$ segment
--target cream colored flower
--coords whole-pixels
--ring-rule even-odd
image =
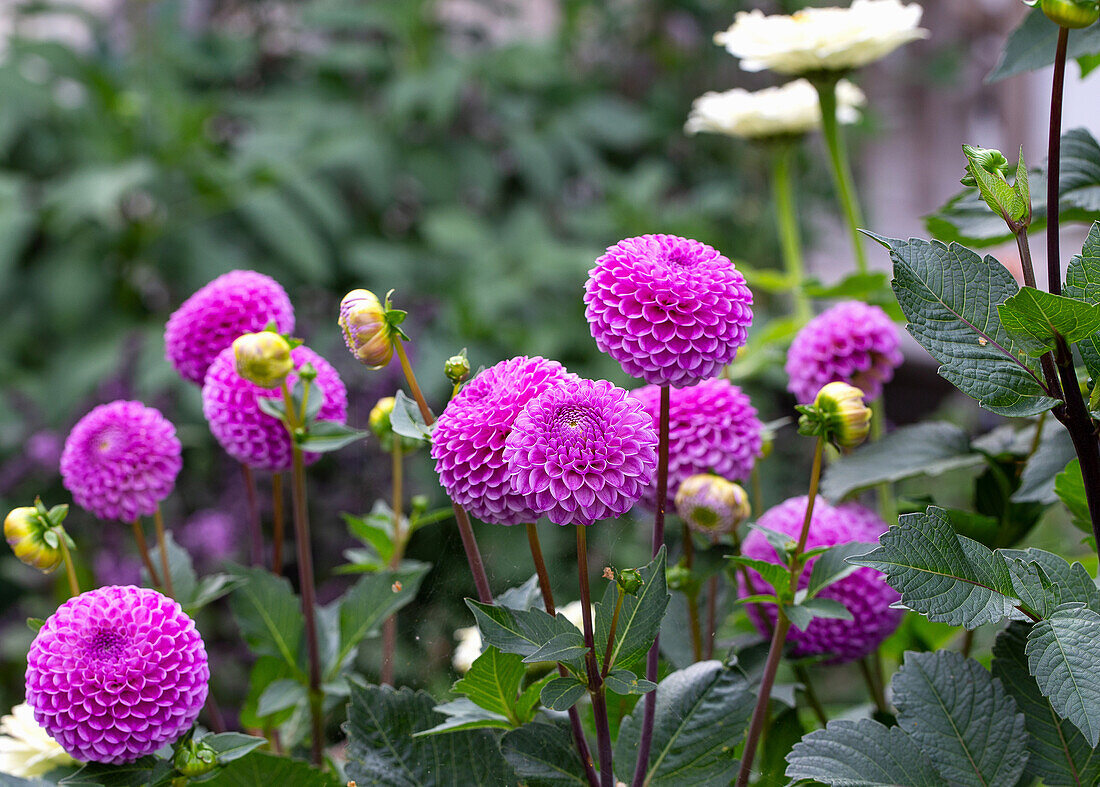
[[[580,601],[574,601],[557,610],[578,629],[583,629],[582,612],[583,608]]]
[[[9,715],[0,718],[0,773],[23,778],[31,778],[43,775],[56,768],[73,763],[73,758],[37,724],[31,707],[24,703],[14,707]]]
[[[473,663],[482,654],[482,640],[479,630],[475,625],[456,630],[454,634],[457,644],[452,657],[452,665],[457,672],[464,674],[469,670]]]
[[[796,75],[819,71],[833,71],[857,68],[884,57],[908,42],[927,37],[928,31],[918,27],[923,9],[917,4],[903,5],[900,0],[854,0],[850,8],[806,8],[792,15],[764,15],[761,11],[739,12],[730,28],[715,35],[715,42],[740,59],[742,68],[748,71],[772,70],[779,73]]]
[[[817,92],[810,82],[803,78],[781,86],[750,92],[739,88],[724,92],[708,92],[694,101],[684,130],[689,134],[707,132],[745,138],[758,138],[807,133],[821,127],[821,111]],[[866,97],[860,89],[847,80],[840,80],[837,86],[837,117],[840,122],[849,124],[857,122],[860,116],[859,107],[865,105]]]

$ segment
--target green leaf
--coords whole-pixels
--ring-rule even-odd
[[[259,747],[268,743],[265,738],[247,735],[235,732],[228,732],[216,734],[209,734],[201,738],[201,742],[214,750],[217,754],[217,763],[224,765],[244,757]]]
[[[1025,647],[1031,625],[1015,622],[999,633],[993,647],[992,671],[1016,701],[1025,718],[1025,724],[1029,737],[1028,747],[1030,754],[1025,770],[1027,774],[1051,787],[1090,784],[1100,782],[1100,749],[1091,748],[1084,737],[1071,723],[1060,718],[1040,691],[1035,679],[1029,671]]]
[[[1091,533],[1091,517],[1088,506],[1084,482],[1079,460],[1075,458],[1066,467],[1055,479],[1054,490],[1057,496],[1071,513],[1073,524],[1086,533]]]
[[[525,671],[522,658],[518,655],[503,653],[491,645],[475,660],[464,677],[453,684],[452,691],[464,695],[480,707],[513,721],[513,726],[520,723],[516,710],[517,697]]]
[[[1025,216],[1030,206],[1016,190],[1001,177],[987,171],[977,160],[975,155],[976,149],[968,145],[963,145],[963,151],[968,161],[967,170],[983,199],[992,211],[999,216],[1004,215],[1007,219],[1018,222]]]
[[[847,620],[852,620],[853,616],[844,604],[834,599],[824,598],[812,598],[796,604],[785,604],[782,608],[794,626],[804,631],[815,618]]]
[[[176,542],[171,531],[166,531],[165,540],[170,574],[172,581],[174,593],[174,597],[186,610],[189,603],[194,598],[197,586],[197,577],[190,554]],[[161,569],[160,549],[158,545],[150,550],[150,557],[159,574]],[[147,576],[143,570],[143,580],[148,580]]]
[[[112,765],[97,763],[87,763],[74,773],[62,779],[59,784],[69,787],[147,787],[172,772],[170,764],[153,756],[145,756],[131,763]]]
[[[1046,17],[1039,8],[1035,8],[1010,35],[997,66],[989,76],[986,82],[995,82],[1018,74],[1043,68],[1054,63],[1058,33],[1058,26]],[[1095,25],[1083,29],[1070,31],[1067,55],[1073,58],[1085,57],[1100,52],[1100,32]]]
[[[28,617],[26,620],[26,624],[31,631],[36,633],[45,625],[45,620],[40,618]]]
[[[256,402],[260,410],[265,414],[282,422],[286,420],[286,405],[282,398],[277,396],[256,396]]]
[[[301,605],[288,580],[278,577],[261,568],[234,567],[232,573],[242,581],[230,596],[230,606],[247,645],[252,652],[259,656],[269,655],[279,657],[296,672],[304,674],[298,661],[304,628]]]
[[[624,696],[645,694],[657,688],[656,683],[637,677],[633,672],[623,669],[613,669],[606,677],[604,682],[607,689],[618,695]]]
[[[1082,732],[1091,746],[1096,747],[1100,741],[1100,614],[1080,604],[1068,604],[1059,608],[1047,619],[1035,624],[1028,636],[1026,651],[1030,673],[1035,677],[1041,693],[1049,699],[1053,708],[1061,717],[1069,720]]]
[[[900,787],[948,787],[948,783],[937,772],[930,757],[899,726],[887,727],[868,718],[856,721],[840,720],[830,721],[825,728],[812,732],[795,745],[787,758],[789,765],[785,776],[795,780],[812,780],[828,785],[842,785],[846,787],[879,787],[884,784]]]
[[[413,733],[433,727],[441,720],[431,696],[424,692],[365,685],[354,680],[345,731],[349,738],[346,771],[348,778],[362,785],[377,785],[381,787],[436,787],[440,785],[497,785],[515,787],[517,782],[492,733],[486,730],[464,730],[441,736],[413,737]]]
[[[1025,721],[1014,700],[981,664],[950,651],[940,651],[935,653],[906,653],[903,664],[892,680],[894,703],[898,710],[898,724],[923,751],[933,755],[933,765],[950,784],[982,786],[1016,784],[1022,773],[1027,759]]]
[[[1046,352],[1057,349],[1059,336],[1070,344],[1074,344],[1100,330],[1100,304],[1092,304],[1066,296],[1055,295],[1030,287],[1024,287],[998,307],[998,313],[1005,328],[1029,355],[1037,357]]]
[[[540,679],[529,684],[522,692],[515,706],[517,715],[522,723],[526,724],[533,719],[540,701],[542,687],[555,677],[557,673],[549,673]]]
[[[247,756],[236,760],[223,769],[217,772],[213,779],[202,783],[214,787],[256,787],[261,784],[270,787],[277,785],[294,785],[294,787],[340,787],[344,784],[331,775],[313,768],[303,761],[291,759],[264,752],[253,752]]]
[[[1100,303],[1100,222],[1096,222],[1091,227],[1080,255],[1073,256],[1068,267],[1065,285],[1063,291],[1065,295],[1095,304]],[[1089,375],[1094,380],[1100,380],[1100,332],[1078,342],[1078,347]],[[1093,391],[1096,392],[1100,387],[1094,383]]]
[[[553,618],[541,609],[534,608],[522,610],[484,604],[467,599],[466,603],[473,613],[484,642],[497,648],[506,653],[513,653],[522,656],[530,656],[554,638],[562,634],[571,634],[577,632],[577,628],[559,612]],[[575,670],[580,668],[579,660],[568,662]]]
[[[1071,564],[1063,558],[1053,553],[1035,548],[1029,548],[1025,550],[1000,550],[1008,558],[1017,558],[1026,562],[1034,562],[1041,566],[1046,574],[1057,587],[1062,601],[1069,603],[1075,602],[1084,604],[1096,612],[1100,613],[1100,590],[1086,569],[1078,561]]]
[[[566,711],[578,702],[587,693],[587,685],[575,677],[555,677],[545,684],[541,690],[540,699],[543,705],[552,710],[559,711]]]
[[[878,545],[859,542],[852,542],[832,547],[820,555],[814,562],[806,590],[807,598],[812,599],[823,589],[858,570],[859,566],[848,562],[848,558],[869,554]]]
[[[920,475],[935,476],[981,465],[984,461],[983,456],[971,448],[967,434],[956,425],[943,422],[925,422],[900,428],[887,434],[878,441],[866,443],[828,466],[821,481],[821,491],[829,499],[838,501],[856,491]]]
[[[365,439],[369,432],[358,430],[336,421],[321,420],[313,422],[308,428],[306,435],[296,441],[303,451],[314,453],[325,453],[339,450],[360,440]]]
[[[259,714],[259,700],[270,685],[279,680],[292,679],[296,682],[306,681],[305,675],[289,665],[281,658],[276,656],[261,656],[253,666],[249,677],[248,692],[241,713],[241,723],[243,727],[257,729],[269,726],[278,726],[288,721],[293,716],[294,710],[285,710],[273,716],[265,718]]]
[[[784,565],[742,555],[728,555],[726,559],[738,566],[742,566],[757,573],[764,581],[772,587],[778,597],[783,598],[788,595],[791,581],[789,569]]]
[[[278,679],[268,685],[260,696],[257,705],[257,714],[263,718],[298,706],[308,701],[308,688],[298,680],[290,679]]]
[[[566,663],[583,657],[588,649],[584,642],[583,635],[578,631],[560,634],[554,637],[529,656],[522,659],[523,663],[555,662],[559,661]]]
[[[1030,458],[1021,475],[1020,486],[1012,496],[1012,502],[1036,502],[1044,504],[1054,504],[1058,500],[1054,487],[1056,477],[1076,455],[1067,430],[1051,425],[1043,431],[1038,449]]]
[[[704,661],[672,673],[659,683],[656,693],[656,715],[648,772],[644,784],[654,787],[677,787],[681,785],[724,785],[730,782],[739,764],[734,751],[744,735],[755,704],[755,698],[743,673],[714,661]],[[639,746],[643,710],[640,702],[633,714],[622,721],[614,755],[619,780],[630,784]]]
[[[611,650],[611,663],[613,667],[628,668],[642,660],[648,652],[659,630],[671,597],[667,590],[666,573],[666,553],[663,545],[657,555],[650,563],[639,569],[644,584],[635,596],[628,595],[624,598],[616,628],[615,640]],[[597,660],[602,669],[612,617],[619,591],[617,583],[609,583],[602,600],[595,605],[595,640]]]
[[[1036,365],[1022,356],[1021,349],[1001,324],[995,308],[1019,290],[1011,273],[991,257],[982,258],[962,246],[915,240],[903,241],[870,235],[889,250],[894,263],[893,289],[909,323],[908,330],[941,365],[938,373],[989,411],[1008,416],[1036,415],[1051,408],[1057,401],[1045,393]]]
[[[516,725],[506,717],[483,708],[465,698],[435,706],[436,711],[445,715],[446,720],[427,730],[416,732],[413,737],[450,733],[464,730],[483,729],[512,729]]]
[[[930,506],[926,512],[905,515],[880,538],[880,547],[863,557],[850,559],[853,564],[874,568],[886,574],[887,582],[900,593],[902,604],[934,621],[973,629],[985,623],[997,622],[1007,617],[1018,619],[1025,617],[1016,610],[1017,601],[1010,571],[1002,554],[955,533],[943,509]]]
[[[434,423],[430,426],[426,424],[417,404],[400,389],[394,394],[395,404],[390,416],[391,427],[396,434],[412,439],[430,442],[434,428]]]
[[[588,787],[588,782],[571,734],[567,728],[561,725],[536,722],[509,732],[502,737],[501,746],[504,757],[527,787]]]

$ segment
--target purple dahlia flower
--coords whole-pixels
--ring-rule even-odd
[[[176,741],[191,727],[207,699],[209,672],[205,646],[194,624],[176,602],[149,588],[110,586],[84,593],[65,602],[45,623],[30,646],[26,676],[26,697],[38,724],[77,760],[114,764],[131,762]]]
[[[591,332],[599,349],[618,361],[627,373],[655,385],[691,385],[708,378],[734,359],[737,349],[745,344],[747,329],[752,320],[752,295],[743,277],[730,260],[711,247],[700,242],[670,235],[647,235],[623,240],[608,249],[589,273],[584,299]]]
[[[880,395],[883,384],[892,379],[894,370],[902,361],[899,333],[894,323],[881,308],[856,301],[838,303],[813,319],[803,327],[791,344],[785,367],[789,377],[788,390],[803,404],[812,402],[820,389],[829,382],[842,381],[861,389],[869,402]]]
[[[165,332],[166,358],[184,379],[201,386],[210,365],[219,354],[242,334],[260,331],[271,321],[275,321],[280,333],[292,333],[295,323],[293,307],[283,287],[271,277],[250,270],[234,270],[218,277],[194,293],[168,319]]]
[[[251,468],[276,472],[288,471],[292,465],[292,446],[290,437],[281,421],[261,411],[258,402],[260,398],[273,398],[281,396],[281,389],[264,389],[244,379],[237,374],[233,349],[230,345],[222,351],[210,366],[202,391],[203,411],[214,436],[231,457]],[[347,412],[347,396],[346,389],[336,370],[322,357],[306,346],[300,346],[291,351],[295,369],[308,362],[316,369],[317,375],[311,385],[311,390],[320,390],[326,397],[317,418],[344,423]],[[307,464],[319,458],[319,454],[306,452],[303,456]],[[287,385],[292,387],[298,377],[293,371],[287,378]]]
[[[236,519],[226,512],[216,509],[203,509],[193,514],[176,534],[179,544],[190,553],[197,563],[204,565],[216,565],[234,555],[241,542],[242,533]]]
[[[524,497],[530,507],[556,524],[587,524],[626,513],[636,502],[655,476],[657,437],[651,421],[639,402],[610,382],[576,379],[565,385],[554,387],[529,402],[516,419],[504,451],[514,491]]]
[[[161,501],[170,494],[182,465],[181,448],[174,426],[157,410],[137,401],[116,401],[95,407],[76,424],[66,439],[59,464],[64,486],[72,493],[75,503],[102,519],[117,519],[129,522],[140,516],[153,515]]]
[[[513,491],[504,456],[505,444],[517,416],[529,401],[550,388],[562,385],[576,378],[557,362],[539,357],[520,356],[497,364],[479,374],[461,389],[439,417],[433,437],[431,451],[441,483],[451,498],[479,519],[492,524],[511,525],[534,521],[539,515],[529,507],[523,496]]]
[[[701,473],[712,473],[731,480],[743,481],[749,477],[756,459],[761,453],[763,426],[747,395],[727,380],[718,378],[704,381],[695,387],[670,389],[669,460],[667,506],[671,507],[680,484],[689,477]],[[631,395],[641,401],[652,420],[654,430],[658,429],[660,390],[659,386],[651,385],[632,391]],[[651,507],[656,506],[656,488],[647,488],[643,500]]]
[[[812,621],[805,631],[792,627],[787,637],[797,657],[829,655],[828,663],[841,663],[856,660],[874,651],[899,625],[904,612],[890,606],[901,598],[886,582],[882,573],[869,568],[862,568],[826,588],[818,595],[841,602],[854,617],[851,621],[819,618]],[[834,507],[820,497],[815,502],[806,548],[838,545],[855,541],[875,543],[887,527],[886,523],[868,509],[852,502]],[[766,512],[756,523],[798,539],[805,514],[807,497],[790,498]],[[742,552],[745,556],[778,563],[777,554],[760,531],[753,530],[743,543]],[[760,631],[769,631],[776,621],[774,606],[753,604],[747,608]],[[755,572],[749,571],[754,583],[750,593],[771,593],[770,589]],[[814,560],[810,560],[800,578],[800,587],[807,587]],[[761,616],[761,609],[768,619],[767,626]]]

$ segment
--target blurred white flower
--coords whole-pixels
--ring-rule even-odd
[[[908,42],[927,37],[928,31],[919,27],[923,9],[917,4],[902,5],[901,0],[854,0],[850,8],[807,8],[790,15],[764,15],[761,11],[739,12],[730,28],[715,35],[715,41],[741,60],[741,67],[747,71],[771,70],[782,74],[804,74],[817,71],[832,71],[856,68],[884,57]]]
[[[482,638],[476,625],[456,630],[454,636],[458,643],[452,657],[452,665],[457,672],[464,674],[469,670],[473,663],[482,654]]]
[[[561,614],[575,626],[579,629],[583,629],[582,610],[583,608],[580,601],[574,601],[556,610]],[[592,608],[594,615],[594,606]]]
[[[739,88],[723,92],[708,92],[694,101],[684,130],[689,134],[714,133],[745,138],[759,138],[806,133],[820,128],[822,116],[817,91],[809,81],[800,79],[778,87],[773,87],[753,92]],[[841,123],[852,124],[860,119],[859,107],[865,105],[866,97],[860,89],[847,80],[840,80],[837,86],[837,118]]]
[[[72,757],[37,724],[31,707],[24,703],[14,707],[9,715],[0,718],[0,773],[23,778],[33,778],[44,774],[58,767],[73,763]]]

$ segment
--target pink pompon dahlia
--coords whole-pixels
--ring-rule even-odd
[[[153,515],[160,501],[170,495],[182,465],[181,448],[174,426],[157,410],[137,401],[117,401],[95,407],[76,424],[66,439],[60,461],[60,470],[63,482],[77,504],[102,519],[117,519],[129,522],[140,516]]]
[[[738,349],[746,343],[746,332],[752,320],[752,294],[732,262],[712,247],[697,241],[670,235],[647,235],[622,240],[598,259],[590,271],[585,293],[586,315],[598,348],[619,362],[627,373],[655,385],[691,385],[715,375],[722,367],[733,360]]]
[[[25,684],[27,703],[34,709],[35,721],[77,760],[114,764],[131,762],[179,739],[194,723],[207,698],[210,672],[204,643],[191,618],[184,613],[178,603],[154,590],[129,586],[107,586],[68,599],[42,626],[29,649]]]
[[[171,315],[166,325],[165,336],[166,358],[184,379],[201,386],[204,382],[207,370],[216,357],[237,338],[243,334],[261,331],[270,322],[274,320],[280,333],[290,333],[294,330],[295,320],[292,304],[283,287],[269,276],[251,270],[234,270],[218,277],[194,293]]]
[[[748,396],[726,379],[717,378],[703,382],[696,386],[670,390],[669,460],[667,506],[671,507],[681,482],[691,476],[701,473],[712,473],[731,480],[743,481],[749,478],[756,459],[762,452],[763,426]],[[631,395],[639,400],[651,418],[655,431],[658,427],[660,400],[660,387],[651,385],[631,391]],[[647,488],[643,499],[651,508],[656,506],[656,488]]]
[[[626,391],[606,381],[577,380],[550,389],[528,403],[516,419],[504,451],[514,491],[524,497],[531,508],[557,524],[590,525],[599,520],[624,514],[634,505],[655,476],[657,436],[650,420],[638,401],[628,396]]]
[[[263,412],[258,403],[261,398],[281,397],[281,389],[262,388],[240,377],[236,370],[233,348],[229,346],[221,352],[210,366],[202,391],[203,412],[214,436],[231,457],[253,469],[283,472],[292,467],[292,445],[290,437],[281,421]],[[345,422],[347,413],[347,391],[336,370],[322,357],[306,346],[298,346],[291,355],[296,370],[308,361],[318,374],[311,384],[311,391],[324,393],[324,402],[317,416],[320,420]],[[307,452],[303,456],[307,463],[315,461],[321,455]],[[292,388],[298,375],[293,371],[285,381]]]
[[[874,400],[881,394],[883,384],[892,379],[895,368],[902,363],[899,333],[894,323],[881,308],[855,301],[837,304],[813,319],[803,327],[792,342],[787,358],[785,369],[789,377],[788,390],[803,404],[812,402],[820,389],[829,382],[842,381],[863,390],[867,400]]]
[[[818,595],[841,602],[853,616],[853,620],[815,618],[804,631],[793,627],[787,636],[797,657],[828,655],[828,663],[842,663],[856,660],[874,651],[898,627],[904,612],[890,606],[901,598],[886,582],[882,573],[869,568],[862,568],[826,588]],[[875,543],[888,526],[876,514],[854,502],[835,507],[819,496],[815,503],[806,548],[829,546],[853,542]],[[757,522],[761,526],[786,534],[797,540],[805,516],[807,497],[790,498],[766,512]],[[777,554],[760,531],[753,530],[743,543],[742,552],[745,556],[778,563]],[[751,604],[747,610],[761,632],[769,632],[776,618],[773,605]],[[749,571],[753,580],[751,594],[772,592],[755,571]],[[800,578],[800,587],[807,587],[815,558],[809,561]],[[761,609],[767,617],[767,626],[761,616]]]
[[[440,416],[433,436],[431,452],[442,484],[450,497],[477,518],[490,524],[511,525],[534,521],[538,516],[520,495],[513,491],[504,456],[505,444],[517,416],[529,401],[550,388],[563,385],[576,378],[557,362],[539,357],[520,356],[499,363],[480,373],[460,390]]]

